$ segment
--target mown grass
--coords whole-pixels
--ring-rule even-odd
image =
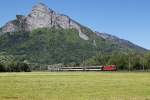
[[[150,100],[150,73],[137,73],[105,72],[72,72],[74,73],[68,72],[33,72],[29,73],[0,73],[0,100]]]

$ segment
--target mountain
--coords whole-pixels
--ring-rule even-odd
[[[132,50],[137,53],[143,53],[147,51],[147,50],[132,43],[126,40],[120,39],[114,36],[107,34],[98,32],[94,32],[90,29],[80,24],[69,17],[65,15],[57,13],[51,9],[49,9],[46,5],[42,3],[39,3],[33,7],[31,13],[30,12],[27,16],[21,15],[16,15],[16,19],[9,22],[1,28],[0,29],[0,52],[4,52],[8,54],[8,55],[12,55],[21,60],[26,60],[32,63],[47,64],[53,64],[62,63],[66,64],[73,63],[79,64],[84,61],[84,60],[96,55],[99,52],[110,54],[115,51],[120,52],[127,52],[130,50]]]
[[[111,43],[115,43],[121,46],[126,48],[130,48],[138,50],[140,52],[146,51],[148,50],[144,48],[132,43],[132,42],[129,41],[124,39],[121,39],[115,36],[105,33],[96,32],[97,35],[103,38],[108,41],[113,42]]]
[[[2,33],[12,32],[25,31],[31,31],[38,28],[42,28],[45,27],[50,28],[55,27],[59,28],[60,27],[64,29],[68,29],[69,27],[69,29],[73,28],[79,31],[79,36],[84,39],[87,40],[88,40],[88,36],[85,34],[81,32],[81,28],[79,24],[67,16],[62,14],[58,14],[54,11],[53,10],[48,8],[45,4],[41,3],[40,3],[36,5],[32,8],[32,9],[31,13],[26,16],[20,15],[16,15],[16,20],[11,21],[6,24],[2,29]]]

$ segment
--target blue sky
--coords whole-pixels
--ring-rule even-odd
[[[150,49],[150,38],[149,40],[150,34],[150,0],[0,0],[0,26],[2,26],[7,22],[10,20],[15,19],[15,14],[20,14],[27,15],[30,11],[33,5],[39,2],[42,2],[49,6],[49,8],[51,8],[57,11],[57,12],[65,14],[69,16],[83,25],[87,26],[95,31],[104,32],[114,35],[115,35],[121,38],[126,39],[132,42],[148,49]]]

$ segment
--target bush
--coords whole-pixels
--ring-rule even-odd
[[[30,67],[27,63],[17,62],[12,62],[9,66],[9,70],[12,72],[31,72],[31,68]]]
[[[0,72],[5,72],[6,70],[4,65],[0,63]]]
[[[30,66],[26,63],[19,63],[19,65],[17,66],[21,67],[21,71],[27,72],[31,72],[31,70]]]

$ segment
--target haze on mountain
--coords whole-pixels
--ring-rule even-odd
[[[21,60],[27,60],[27,61],[32,63],[47,64],[51,64],[64,63],[66,64],[74,62],[80,64],[85,59],[91,58],[100,52],[107,54],[111,54],[113,52],[123,52],[125,53],[131,51],[141,54],[147,52],[147,50],[128,41],[109,34],[99,32],[95,32],[83,25],[78,22],[75,21],[68,16],[63,14],[58,13],[48,7],[44,4],[43,3],[39,3],[34,6],[33,6],[32,10],[27,16],[21,15],[16,15],[16,19],[13,20],[7,23],[1,28],[0,29],[0,52],[5,54],[12,55],[16,57]]]

